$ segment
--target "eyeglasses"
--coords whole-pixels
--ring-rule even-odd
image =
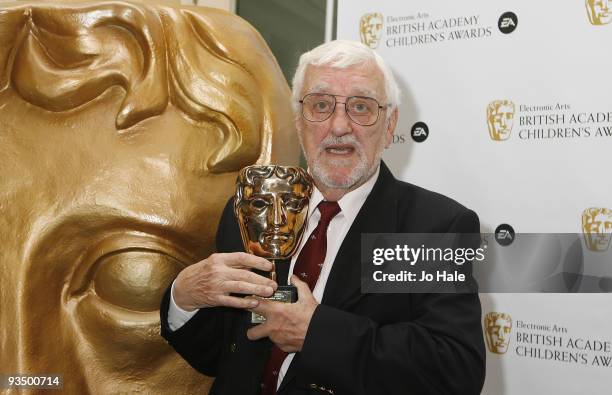
[[[312,93],[304,96],[300,101],[302,109],[302,114],[305,119],[312,122],[322,122],[330,118],[335,110],[337,103],[344,104],[347,115],[354,122],[362,126],[370,126],[376,123],[381,109],[386,109],[386,106],[381,106],[378,101],[371,97],[357,96],[350,96],[350,97],[327,94]],[[337,97],[346,98],[346,102],[338,102]]]

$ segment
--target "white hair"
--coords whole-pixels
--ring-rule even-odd
[[[401,94],[399,87],[390,69],[380,55],[365,45],[359,42],[343,40],[335,40],[320,45],[308,52],[301,55],[293,80],[292,99],[292,104],[296,117],[300,110],[299,101],[301,97],[306,70],[309,65],[318,66],[330,66],[336,68],[343,69],[351,66],[372,62],[377,65],[383,75],[385,92],[387,104],[390,108],[388,115],[400,104]]]

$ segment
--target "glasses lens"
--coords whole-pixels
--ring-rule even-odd
[[[322,121],[328,118],[333,111],[335,106],[335,99],[333,95],[317,94],[310,94],[303,97],[302,108],[303,115],[307,120],[314,121]]]
[[[372,125],[377,121],[379,110],[379,104],[375,99],[366,97],[350,97],[347,101],[346,106],[348,114],[353,121],[361,125]]]

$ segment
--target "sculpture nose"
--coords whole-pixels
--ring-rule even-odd
[[[274,199],[272,210],[272,224],[278,227],[284,225],[286,222],[286,218],[285,209],[282,200],[278,197]]]

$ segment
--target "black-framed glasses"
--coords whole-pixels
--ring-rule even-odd
[[[300,101],[302,109],[302,116],[307,120],[313,122],[322,122],[330,118],[334,111],[338,103],[345,105],[345,109],[348,116],[353,122],[362,126],[370,126],[376,123],[381,109],[386,109],[386,106],[381,106],[377,100],[371,97],[359,96],[348,96],[350,97],[329,94],[311,93],[304,96]],[[338,98],[345,98],[344,102],[337,101]]]

